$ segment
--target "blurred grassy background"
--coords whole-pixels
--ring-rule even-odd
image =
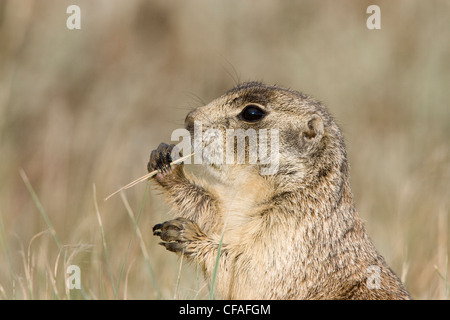
[[[450,1],[387,0],[370,2],[356,0],[334,1],[248,1],[100,0],[0,0],[0,297],[8,299],[92,298],[97,299],[129,298],[143,299],[162,298],[205,298],[209,289],[197,278],[195,266],[184,266],[179,273],[180,260],[157,245],[150,228],[156,223],[167,220],[167,208],[161,196],[151,189],[147,198],[145,183],[125,192],[135,217],[146,202],[138,223],[157,284],[156,290],[133,223],[120,196],[102,202],[106,195],[145,173],[149,152],[161,142],[169,142],[171,131],[182,126],[187,110],[213,99],[240,81],[259,80],[292,88],[312,95],[324,102],[340,124],[346,137],[351,169],[352,187],[357,207],[376,245],[416,299],[448,299],[449,210],[450,206],[450,26]],[[26,173],[63,246],[61,252],[19,173],[20,168]],[[83,290],[64,290],[65,270],[68,264],[80,265]],[[381,30],[368,30],[366,9],[371,3],[381,6]],[[81,30],[68,30],[66,8],[73,3],[81,7]],[[96,216],[93,183],[96,187],[102,227]],[[102,229],[105,237],[106,252],[102,240]]]

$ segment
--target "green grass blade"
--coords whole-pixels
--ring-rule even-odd
[[[219,264],[220,256],[222,247],[223,239],[223,233],[218,246],[217,258],[216,256],[216,258],[214,270],[212,279],[211,283],[210,296],[210,300],[213,300],[214,298],[215,285]]]
[[[95,209],[97,217],[101,232],[103,246],[109,274],[114,295],[114,299],[118,299],[118,293],[115,284],[111,266],[108,252],[107,247],[105,235],[99,210],[97,200],[95,183],[93,186],[93,192]]]
[[[37,208],[43,218],[49,229],[51,234],[55,241],[60,251],[63,252],[63,253],[65,257],[63,246],[46,212],[41,203],[30,182],[26,174],[23,169],[19,170],[20,175],[24,182]]]
[[[161,294],[158,285],[157,286],[156,278],[154,274],[153,269],[151,265],[150,260],[147,249],[143,240],[142,234],[135,218],[131,208],[123,192],[121,192],[121,197],[124,204],[131,220],[134,226],[134,229],[137,236],[139,240],[142,253],[148,269],[153,285],[155,291],[157,296],[157,299],[161,299]]]
[[[125,265],[127,261],[128,257],[131,247],[131,245],[135,238],[136,234],[136,228],[139,222],[140,218],[145,206],[145,204],[147,200],[150,188],[150,181],[148,181],[144,195],[141,204],[140,210],[137,217],[136,218],[136,224],[134,224],[134,230],[133,234],[132,234],[128,244],[123,262],[121,268],[118,283],[118,287],[117,289],[119,290],[121,282],[125,269]]]

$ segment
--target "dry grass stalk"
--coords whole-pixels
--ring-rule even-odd
[[[104,201],[106,201],[113,196],[123,190],[129,189],[130,188],[137,184],[150,178],[155,175],[160,171],[156,170],[155,170],[133,181],[114,192],[105,198]],[[171,162],[170,164],[178,164],[191,157],[195,153],[191,153],[191,154],[182,157],[178,159]]]

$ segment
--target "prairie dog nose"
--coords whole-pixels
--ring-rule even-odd
[[[192,132],[194,128],[194,124],[196,112],[196,110],[191,110],[187,115],[185,119],[185,127],[188,131]]]

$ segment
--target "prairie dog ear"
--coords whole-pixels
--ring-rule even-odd
[[[324,126],[322,118],[318,115],[316,114],[312,114],[306,123],[305,127],[303,128],[302,135],[303,140],[308,141],[310,141],[320,139],[324,132]]]

